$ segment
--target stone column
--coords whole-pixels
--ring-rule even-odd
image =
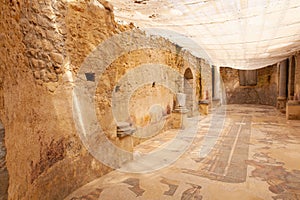
[[[182,93],[176,93],[176,104],[174,112],[185,113],[189,112],[188,111],[188,109],[186,107],[186,94]]]
[[[215,66],[212,66],[212,71],[211,69],[212,74],[211,72],[212,80],[212,97],[214,100],[215,96],[215,69],[216,71]]]
[[[297,78],[297,70],[296,72],[298,66],[296,61],[297,57],[295,56],[293,56],[289,58],[289,68],[288,95],[288,101],[286,104],[286,118],[289,120],[300,120],[300,104],[299,94],[297,91],[297,80],[299,83],[299,78]]]
[[[221,105],[220,92],[220,86],[221,82],[220,73],[219,67],[215,66],[212,66],[212,86],[213,90],[212,107],[217,107]],[[208,112],[205,111],[206,109],[203,110],[201,107],[203,107],[203,105],[200,101],[199,104],[200,113],[204,114]]]
[[[215,100],[219,100],[220,98],[220,74],[219,67],[214,66],[214,98]]]
[[[288,73],[287,75],[288,60],[283,60],[285,61],[280,62],[279,69],[279,94],[277,100],[278,100],[277,104],[277,108],[280,109],[285,109],[286,105],[287,95],[287,81]]]
[[[288,92],[288,100],[294,100],[295,92],[294,93],[295,83],[295,58],[296,57],[292,56],[289,59],[289,68],[288,72],[289,70]]]
[[[287,96],[287,60],[285,60],[280,63],[280,67],[279,84],[279,97],[286,98]]]

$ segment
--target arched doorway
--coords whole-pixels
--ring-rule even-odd
[[[6,150],[4,142],[5,130],[0,120],[0,187],[0,199],[7,199],[8,183],[9,183],[8,174],[6,166]]]
[[[190,68],[188,68],[185,70],[184,77],[184,92],[186,95],[186,106],[189,111],[188,114],[189,117],[193,115],[194,108],[193,107],[193,87],[194,89],[193,80],[193,74]]]

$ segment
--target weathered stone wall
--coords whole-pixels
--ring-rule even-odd
[[[204,60],[202,60],[200,66],[201,64],[201,69],[200,76],[195,78],[201,78],[201,83],[198,87],[202,86],[198,89],[200,90],[199,100],[209,100],[210,103],[212,100],[212,77],[211,66]]]
[[[1,122],[0,123],[0,186],[1,184],[0,191],[0,200],[6,200],[7,198],[8,185],[9,183],[8,174],[6,166],[6,158],[5,160],[6,154],[6,150],[4,137],[5,135],[5,131],[3,126]]]
[[[5,131],[1,121],[0,119],[0,186],[1,184],[0,191],[0,200],[5,200],[7,199],[8,183],[9,185],[8,174],[6,164],[6,156],[5,137]],[[3,81],[1,75],[0,76],[0,115],[2,115],[4,111],[4,105],[3,86]]]
[[[144,85],[136,90],[131,96],[129,104],[129,110],[132,122],[139,127],[146,127],[150,124],[159,122],[162,118],[162,117],[172,113],[171,112],[173,107],[174,95],[170,89],[156,83]]]
[[[86,57],[101,43],[111,36],[131,28],[115,24],[112,12],[112,8],[107,2],[90,0],[70,1],[60,0],[56,1],[46,0],[40,1],[2,0],[0,7],[1,11],[0,32],[0,117],[5,127],[5,144],[7,152],[6,161],[9,177],[8,199],[62,199],[78,187],[112,170],[95,159],[86,149],[79,138],[74,123],[72,111],[72,97],[73,81]],[[204,61],[196,58],[186,52],[181,55],[164,51],[153,50],[150,54],[156,59],[169,66],[181,67],[179,71],[184,69],[182,65],[185,57],[188,61],[187,67],[193,65],[199,69]],[[204,92],[210,90],[209,80],[210,74],[204,74],[202,78],[204,88],[200,91],[200,84],[196,85],[196,95],[200,99]],[[167,108],[167,104],[172,107],[171,95],[157,84],[158,93],[152,95],[153,99],[158,95],[167,94],[162,106]],[[172,48],[175,53],[179,47],[166,41],[162,45],[166,44]],[[144,101],[137,91],[136,96],[131,100]],[[137,64],[123,66],[118,70],[127,70]],[[142,123],[141,111],[134,111]],[[139,53],[143,56],[149,56],[146,51]],[[195,77],[195,81],[200,80],[199,72]],[[106,91],[99,91],[99,95],[105,95]],[[123,59],[122,66],[127,59],[125,54]],[[119,66],[116,61],[110,70],[114,69],[114,65]],[[113,77],[115,73],[111,72],[109,77]],[[107,87],[111,88],[113,84],[109,84]]]
[[[72,113],[72,79],[84,58],[101,42],[116,32],[119,32],[123,29],[114,23],[111,8],[108,4],[101,4],[95,1],[78,1],[69,3],[68,1],[35,1],[2,0],[0,6],[1,12],[0,39],[0,76],[2,91],[0,91],[1,119],[6,129],[5,142],[7,153],[6,161],[9,174],[9,199],[61,199],[80,186],[112,170],[93,158],[83,146],[75,130]]]
[[[228,104],[256,104],[269,105],[276,106],[277,98],[277,65],[275,65],[262,68],[257,70],[257,86],[240,86],[239,79],[239,74],[237,69],[228,68],[222,67],[220,68],[220,72],[224,85],[226,93],[226,100]]]
[[[127,52],[114,60],[105,70],[101,75],[97,88],[96,94],[97,114],[101,127],[110,139],[116,143],[120,143],[116,137],[116,122],[125,121],[130,123],[138,129],[135,134],[136,138],[153,136],[163,130],[167,129],[169,124],[159,126],[158,123],[161,122],[171,114],[174,106],[175,94],[178,92],[183,92],[184,73],[187,68],[192,68],[194,84],[189,86],[194,90],[194,100],[195,108],[193,108],[195,113],[198,109],[197,105],[201,97],[200,92],[211,90],[211,77],[209,65],[203,59],[197,58],[185,51],[178,51],[178,46],[165,39],[159,37],[150,42],[152,44],[158,43],[158,46],[152,45],[152,48],[146,48]],[[145,38],[145,34],[141,32],[135,35],[136,42],[147,43],[147,41],[141,41]],[[203,70],[202,86],[200,91],[200,82],[201,70]],[[155,105],[159,106],[161,110],[156,107],[155,111],[150,108]],[[133,142],[138,145],[139,138]],[[159,116],[160,119],[155,119]]]

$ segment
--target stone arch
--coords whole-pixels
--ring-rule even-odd
[[[0,191],[0,199],[7,199],[8,197],[8,192],[7,194],[9,181],[8,175],[8,172],[6,166],[6,148],[4,143],[5,131],[4,127],[1,121],[0,122],[0,186],[1,184]]]
[[[184,92],[186,95],[186,106],[189,111],[188,114],[188,116],[192,116],[193,114],[194,108],[193,104],[194,90],[194,76],[192,71],[191,68],[186,68],[184,74]]]

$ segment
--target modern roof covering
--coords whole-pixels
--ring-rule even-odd
[[[196,54],[202,56],[206,54],[212,63],[217,66],[227,66],[244,69],[251,69],[263,67],[280,61],[300,50],[300,0],[109,0],[114,6],[114,11],[116,19],[120,21],[131,22],[142,29],[146,29],[154,34],[162,35],[190,50]]]

